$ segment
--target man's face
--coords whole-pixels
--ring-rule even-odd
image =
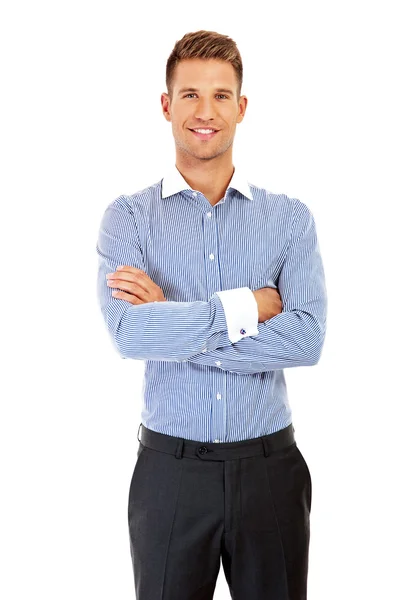
[[[237,123],[241,122],[244,116],[247,104],[247,99],[244,95],[237,99],[237,78],[233,67],[229,62],[213,59],[189,59],[179,62],[174,72],[172,102],[167,94],[162,94],[161,101],[165,118],[172,123],[172,130],[176,146],[176,151],[201,160],[209,160],[225,153],[233,143]],[[191,130],[199,128],[212,128],[218,130],[214,135],[198,135]]]

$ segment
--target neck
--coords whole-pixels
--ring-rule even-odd
[[[176,167],[190,187],[202,193],[213,206],[223,198],[225,194],[234,172],[234,166],[231,160],[226,161],[222,164],[218,161],[214,160],[202,161],[197,161],[189,163],[180,159],[176,158]]]

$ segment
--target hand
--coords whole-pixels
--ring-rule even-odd
[[[120,288],[112,291],[112,296],[124,300],[136,305],[152,302],[159,302],[166,301],[162,289],[152,281],[150,277],[143,271],[137,268],[129,266],[118,266],[116,272],[106,274],[108,287]]]
[[[265,287],[254,291],[253,292],[258,305],[258,322],[263,322],[273,317],[282,312],[282,303],[280,295],[277,289]]]

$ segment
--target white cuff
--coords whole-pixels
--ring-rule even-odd
[[[252,291],[247,287],[242,287],[229,290],[220,291],[216,292],[222,302],[225,314],[227,325],[229,338],[231,343],[235,343],[241,339],[246,337],[258,335],[259,333],[257,325],[258,323],[258,307],[256,299]]]

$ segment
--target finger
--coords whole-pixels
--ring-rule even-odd
[[[136,273],[130,270],[118,271],[114,273],[110,273],[106,275],[107,282],[119,282],[123,281],[136,283],[146,291],[150,293],[151,286],[154,286],[154,282],[151,280],[147,274],[135,268]]]
[[[112,273],[108,273],[106,276],[107,281],[123,280],[126,281],[135,281],[140,279],[138,273],[134,273],[130,271],[117,271],[119,272]]]
[[[144,279],[150,279],[146,272],[140,269],[134,267],[126,266],[118,266],[115,272],[108,275],[115,277],[119,277],[123,279],[132,280],[132,276]]]
[[[122,291],[117,290],[113,290],[112,295],[117,298],[120,299],[128,301],[130,303],[135,305],[144,304],[145,302],[141,300],[136,296],[132,294],[126,293]]]
[[[131,275],[132,279],[108,278],[107,281],[107,286],[109,287],[125,289],[127,291],[133,291],[133,287],[135,286],[147,292],[147,288],[143,282],[135,279],[133,279],[135,276]]]
[[[138,285],[126,282],[120,282],[120,284],[114,287],[119,291],[124,292],[130,295],[133,295],[139,299],[144,302],[148,301],[147,299],[148,295],[146,291]]]
[[[148,302],[150,297],[146,289],[142,288],[138,283],[133,283],[126,281],[117,280],[113,280],[113,282],[108,282],[108,286],[112,288],[121,290],[133,295],[137,297],[144,302]]]

